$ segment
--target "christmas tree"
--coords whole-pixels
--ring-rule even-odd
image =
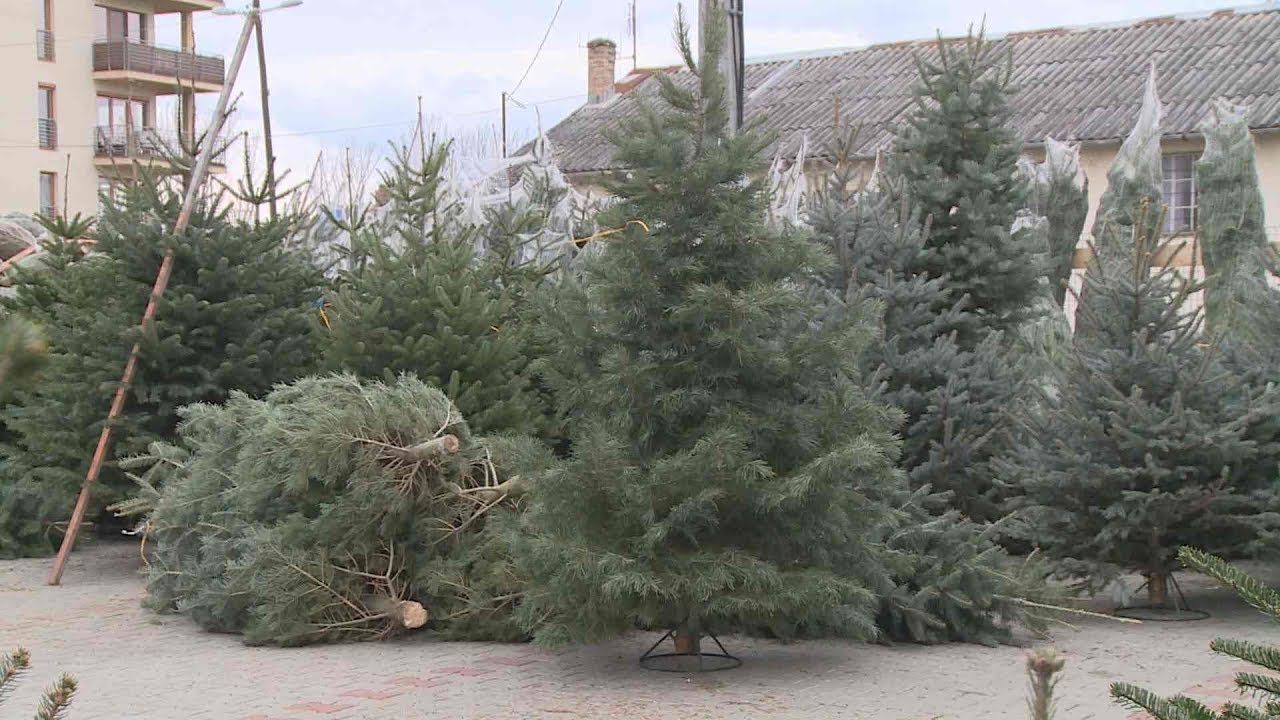
[[[109,460],[141,452],[153,441],[172,436],[180,406],[196,402],[218,402],[236,388],[256,395],[312,369],[317,353],[312,326],[322,276],[305,258],[282,248],[286,224],[251,225],[230,221],[214,196],[196,207],[188,233],[177,239],[170,232],[182,198],[165,183],[142,182],[123,187],[119,199],[106,202],[92,255],[80,260],[49,251],[42,270],[18,273],[17,296],[5,301],[12,313],[42,326],[49,341],[49,358],[40,383],[17,393],[16,404],[6,408],[5,425],[11,437],[2,452],[7,459],[0,481],[0,556],[44,553],[52,549],[54,525],[69,515],[131,345],[141,339],[143,353]],[[138,325],[165,248],[173,242],[177,255],[168,291],[159,304],[156,319],[146,336],[138,336]],[[90,517],[132,488],[111,461],[95,489]]]
[[[1027,208],[1035,215],[1045,218],[1048,259],[1046,273],[1056,306],[1061,308],[1064,302],[1073,265],[1075,251],[1082,235],[1088,211],[1088,194],[1087,181],[1080,167],[1079,146],[1060,142],[1048,136],[1045,140],[1045,161],[1039,164],[1027,163],[1020,164],[1030,184]]]
[[[1006,447],[1010,425],[1007,411],[1020,392],[1019,373],[995,335],[970,348],[962,347],[957,338],[981,323],[945,275],[936,277],[917,270],[926,254],[932,226],[921,220],[908,203],[894,198],[893,177],[883,178],[888,188],[861,191],[858,165],[850,155],[854,140],[850,134],[836,143],[830,151],[836,162],[811,205],[808,220],[818,241],[830,247],[837,260],[825,283],[847,303],[877,301],[883,312],[882,341],[870,345],[863,364],[884,383],[886,401],[904,411],[902,463],[913,488],[927,487],[946,496],[948,504],[978,522],[999,519],[1003,494],[987,464]]]
[[[424,154],[400,150],[382,184],[390,200],[383,221],[362,236],[349,272],[343,274],[325,312],[325,365],[330,369],[388,381],[408,372],[445,391],[478,431],[535,433],[543,421],[542,401],[531,385],[529,334],[516,316],[517,304],[540,277],[534,269],[517,264],[506,254],[495,251],[477,257],[477,229],[460,222],[458,201],[446,191],[443,175],[451,145],[432,143]]]
[[[961,515],[992,521],[1000,516],[1002,489],[993,485],[988,464],[1003,445],[1008,423],[1003,413],[1019,387],[1014,369],[991,337],[972,352],[959,348],[955,338],[958,329],[976,321],[962,300],[954,300],[943,278],[933,278],[911,271],[924,250],[928,228],[890,189],[864,188],[859,165],[851,155],[856,134],[848,133],[829,150],[836,163],[812,199],[806,218],[817,240],[830,248],[837,261],[825,279],[833,307],[849,309],[871,304],[884,314],[881,337],[867,347],[862,360],[866,373],[880,383],[884,399],[905,411],[901,464],[915,492],[886,498],[899,509],[898,521],[884,525],[884,541],[892,567],[892,586],[882,591],[877,623],[882,638],[923,642],[960,640],[991,643],[1007,638],[1009,626],[1026,619],[1016,599],[1038,591],[1034,582],[1016,578],[988,530]]]
[[[1138,234],[1152,238],[1159,233],[1162,214],[1158,210],[1163,204],[1162,183],[1161,124],[1162,108],[1157,89],[1157,78],[1153,63],[1148,75],[1138,116],[1134,126],[1122,144],[1107,174],[1108,186],[1100,198],[1091,232],[1095,251],[1104,253],[1114,251],[1122,257],[1128,258],[1132,251],[1132,239]]]
[[[613,138],[619,161],[631,169],[612,182],[617,201],[601,225],[619,229],[584,266],[582,283],[565,283],[546,323],[562,352],[550,360],[570,383],[555,387],[572,418],[573,457],[539,476],[512,550],[532,579],[519,611],[538,642],[585,641],[614,636],[637,626],[673,630],[678,652],[699,656],[705,633],[744,631],[872,637],[876,587],[886,576],[874,542],[892,509],[876,497],[902,485],[894,463],[896,415],[864,392],[858,358],[874,327],[861,315],[825,318],[803,286],[829,262],[825,253],[801,236],[767,231],[759,155],[769,140],[748,129],[729,133],[723,80],[714,63],[723,39],[716,23],[705,31],[700,64],[696,62],[681,18],[676,31],[689,73],[678,80],[659,74],[662,104],[648,107]]]
[[[1197,228],[1208,282],[1206,302],[1209,323],[1215,329],[1239,312],[1248,312],[1240,308],[1252,295],[1250,286],[1265,282],[1268,269],[1267,255],[1270,251],[1263,208],[1263,199],[1258,179],[1254,147],[1244,110],[1220,99],[1202,128],[1205,138],[1205,151],[1195,163],[1197,199]]]
[[[528,485],[498,470],[509,460],[531,469],[551,463],[548,453],[532,441],[514,439],[483,442],[472,436],[463,416],[441,392],[407,376],[391,384],[362,382],[351,376],[328,376],[281,386],[259,401],[236,392],[223,406],[195,405],[182,410],[181,447],[157,447],[151,456],[156,464],[140,480],[149,491],[160,478],[164,480],[147,521],[154,554],[150,569],[147,605],[160,612],[181,611],[210,631],[242,633],[247,643],[286,645],[387,638],[424,627],[449,637],[510,640],[523,637],[511,614],[523,590],[497,533],[488,524],[511,512]]]
[[[914,92],[916,109],[897,138],[890,169],[905,181],[904,192],[923,216],[931,219],[931,229],[918,270],[936,278],[945,277],[956,298],[968,296],[970,310],[977,316],[980,330],[1012,328],[1029,316],[1042,268],[1036,264],[1032,247],[1011,231],[1017,210],[1025,205],[1026,186],[1016,175],[1020,144],[1008,127],[1011,57],[985,40],[981,33],[961,41],[939,41],[933,59],[918,59],[920,78]],[[973,349],[986,334],[967,330],[959,335],[962,346]]]
[[[1116,252],[1096,254],[1085,276],[1085,291],[1078,313],[1093,329],[1091,338],[1076,341],[1064,358],[1063,383],[1056,398],[1028,420],[1026,443],[1015,452],[1014,474],[1026,490],[1025,506],[1018,513],[1026,537],[1059,562],[1060,570],[1096,588],[1120,570],[1138,571],[1147,578],[1151,605],[1164,606],[1170,573],[1177,569],[1177,547],[1189,543],[1234,556],[1249,552],[1261,532],[1266,531],[1276,505],[1272,483],[1258,485],[1244,471],[1265,451],[1250,435],[1257,425],[1278,412],[1276,391],[1251,387],[1225,368],[1217,348],[1201,336],[1201,312],[1187,310],[1186,299],[1202,286],[1170,267],[1152,269],[1161,243],[1145,232],[1145,209],[1135,214],[1135,232],[1127,259]]]
[[[1242,694],[1248,693],[1263,701],[1261,709],[1235,702],[1228,702],[1217,712],[1197,700],[1183,696],[1165,699],[1137,686],[1126,683],[1114,683],[1111,688],[1111,695],[1123,705],[1134,710],[1143,711],[1156,720],[1266,720],[1280,716],[1280,679],[1276,675],[1257,672],[1238,672],[1235,677],[1237,687]],[[1248,603],[1275,620],[1280,621],[1280,594],[1219,558],[1185,546],[1179,553],[1180,560],[1188,567],[1209,576],[1233,590]],[[1280,647],[1250,641],[1218,638],[1209,643],[1212,651],[1258,666],[1273,673],[1280,672]]]

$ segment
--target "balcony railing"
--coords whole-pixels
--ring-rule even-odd
[[[45,61],[53,61],[55,58],[55,42],[53,33],[47,30],[36,29],[36,43],[37,59]]]
[[[190,139],[183,133],[164,131],[153,128],[131,128],[115,126],[100,126],[95,129],[95,156],[105,158],[118,158],[126,160],[145,159],[168,159],[182,155],[184,146],[190,149]],[[212,161],[216,164],[221,164],[226,148],[225,138],[214,138],[215,155]],[[204,142],[208,142],[208,138],[200,138]]]
[[[56,149],[58,142],[57,124],[55,120],[46,118],[39,118],[37,123],[39,148],[44,149]]]
[[[93,54],[94,71],[121,71],[143,73],[187,83],[193,82],[222,85],[225,78],[225,63],[221,56],[205,55],[126,40],[102,40],[95,42]]]

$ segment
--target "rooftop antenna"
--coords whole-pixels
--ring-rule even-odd
[[[633,71],[638,70],[638,41],[637,8],[638,0],[631,0],[629,4],[629,27],[633,48],[633,53],[631,58],[633,62]]]

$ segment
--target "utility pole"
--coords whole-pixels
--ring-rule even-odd
[[[720,23],[724,30],[722,34],[724,40],[717,63],[725,82],[725,95],[726,109],[729,115],[730,133],[735,133],[743,125],[744,107],[744,85],[745,61],[743,35],[743,0],[701,0],[699,18],[699,55],[702,48],[702,34],[710,23]]]
[[[275,168],[275,157],[273,149],[273,139],[271,123],[268,80],[261,8],[261,0],[252,0],[252,14],[255,20],[255,31],[257,48],[266,159],[266,179],[269,195],[271,221],[278,220],[278,210]]]
[[[84,481],[65,534],[48,580],[48,585],[59,585],[70,553],[87,509],[93,486],[99,476],[109,448],[115,425],[123,410],[142,353],[141,340],[132,347],[96,446]],[[215,140],[226,120],[230,98],[254,29],[255,17],[262,11],[256,7],[248,11],[214,112],[210,129],[196,161],[182,206],[172,231],[175,241],[187,230],[215,150]],[[174,244],[170,244],[164,254],[141,323],[142,336],[146,334],[155,316],[158,304],[166,289],[172,272],[175,256]],[[278,7],[290,7],[301,4],[301,0],[285,0]],[[233,10],[219,14],[235,14]]]

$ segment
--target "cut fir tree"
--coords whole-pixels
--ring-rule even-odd
[[[1096,589],[1118,571],[1137,571],[1146,576],[1150,606],[1166,607],[1171,574],[1178,568],[1177,549],[1186,543],[1230,556],[1247,554],[1273,521],[1276,499],[1273,487],[1252,484],[1244,471],[1260,450],[1250,435],[1253,427],[1279,410],[1274,389],[1252,387],[1224,367],[1215,344],[1201,334],[1202,312],[1188,308],[1187,299],[1202,286],[1170,267],[1152,268],[1162,244],[1144,231],[1146,207],[1133,214],[1135,230],[1127,256],[1115,251],[1096,253],[1088,269],[1079,314],[1092,330],[1089,338],[1078,337],[1064,357],[1063,384],[1056,399],[1028,420],[1027,443],[1015,454],[1014,471],[1026,491],[1025,505],[1018,513],[1025,536],[1059,562],[1061,571]]]
[[[560,335],[556,389],[572,421],[573,457],[540,476],[512,550],[532,579],[519,612],[539,643],[593,641],[641,627],[674,631],[677,653],[701,657],[703,636],[723,631],[874,637],[875,590],[888,580],[875,540],[892,509],[877,498],[903,486],[895,465],[897,414],[866,396],[858,362],[875,326],[867,319],[851,314],[826,322],[804,285],[829,264],[829,255],[803,237],[767,230],[759,158],[767,139],[750,130],[728,133],[723,80],[713,68],[721,39],[714,23],[704,38],[703,63],[696,64],[681,18],[677,35],[690,72],[674,78],[658,75],[661,99],[614,138],[618,159],[631,169],[611,186],[618,200],[601,227],[627,227],[584,264],[583,281],[566,285],[546,326]]]
[[[974,328],[965,328],[959,335],[960,345],[968,350],[984,339],[986,331],[1011,329],[1032,315],[1042,269],[1028,239],[1011,231],[1017,211],[1024,206],[1026,186],[1016,175],[1021,144],[1008,128],[1011,59],[978,34],[959,41],[938,41],[933,60],[918,59],[920,77],[914,92],[916,109],[897,138],[889,168],[904,180],[904,193],[932,226],[925,252],[916,269],[938,279],[945,275],[955,298],[968,296],[970,310],[981,322]]]
[[[83,258],[66,243],[46,251],[46,268],[16,274],[16,296],[3,301],[15,316],[37,323],[45,332],[50,350],[39,383],[16,392],[15,402],[4,409],[8,440],[0,452],[7,459],[0,471],[0,557],[51,552],[57,527],[70,513],[131,346],[139,340],[143,352],[102,478],[95,486],[89,518],[130,490],[131,482],[114,467],[116,459],[145,450],[151,442],[172,437],[183,404],[223,401],[234,389],[257,395],[312,370],[318,353],[312,320],[323,277],[303,254],[286,249],[287,223],[258,225],[232,220],[216,194],[196,205],[187,234],[175,238],[170,231],[183,199],[179,190],[164,182],[140,182],[127,185],[104,205],[93,253]],[[176,260],[168,291],[158,304],[156,318],[145,336],[139,336],[138,324],[167,244],[175,243]]]

